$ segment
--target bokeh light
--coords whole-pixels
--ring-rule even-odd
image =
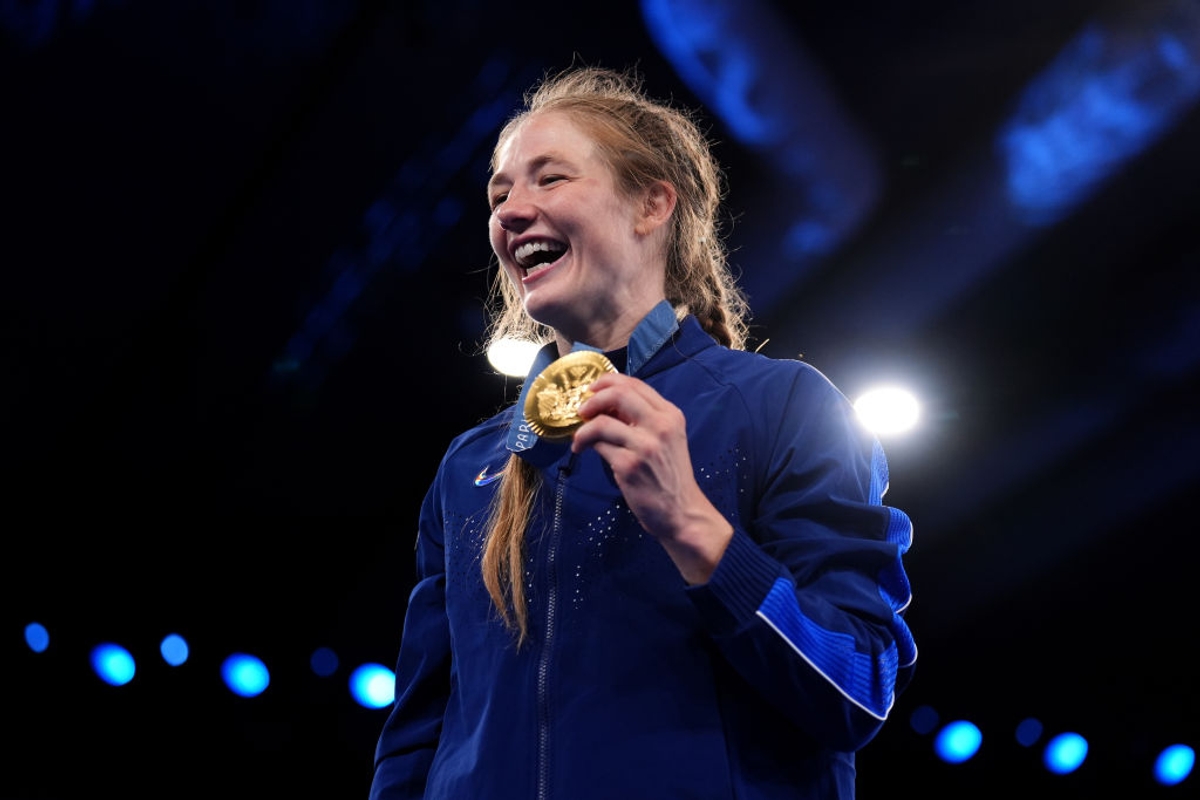
[[[93,648],[90,659],[93,670],[104,682],[114,686],[120,686],[129,683],[136,674],[136,666],[134,658],[129,651],[118,645],[111,643],[103,643]]]
[[[41,624],[36,622],[32,622],[27,625],[24,632],[26,644],[35,652],[40,653],[45,651],[49,647],[50,638],[48,630]]]
[[[252,697],[260,694],[268,688],[270,681],[270,677],[268,669],[262,660],[252,655],[237,653],[229,656],[223,663],[221,670],[222,677],[227,687],[236,694],[243,697]]]
[[[172,666],[179,666],[186,662],[189,656],[189,648],[185,639],[177,634],[168,634],[160,644],[160,652],[165,662]]]
[[[982,732],[976,725],[968,721],[960,720],[948,724],[939,733],[935,742],[935,751],[940,758],[949,763],[962,763],[974,757],[982,744]]]
[[[355,701],[367,708],[382,708],[390,705],[394,701],[395,676],[391,669],[377,663],[366,663],[355,669],[351,675],[349,684],[350,692]]]
[[[525,377],[540,347],[534,342],[509,339],[502,339],[492,344],[487,351],[488,362],[501,374],[516,377]]]
[[[1047,745],[1044,754],[1044,763],[1047,769],[1057,774],[1067,774],[1075,771],[1083,764],[1088,752],[1088,742],[1083,736],[1077,733],[1069,732],[1054,736]]]

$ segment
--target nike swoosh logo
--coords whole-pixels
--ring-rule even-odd
[[[474,479],[474,486],[481,487],[487,485],[500,478],[503,474],[504,470],[502,469],[497,472],[489,474],[488,472],[489,466],[485,466]]]

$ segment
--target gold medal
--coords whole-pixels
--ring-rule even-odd
[[[591,394],[589,386],[605,372],[616,372],[615,366],[602,354],[594,351],[582,350],[573,352],[559,358],[546,367],[533,381],[527,394],[524,409],[525,418],[530,428],[540,437],[550,440],[569,439],[583,421],[578,414],[578,408]]]

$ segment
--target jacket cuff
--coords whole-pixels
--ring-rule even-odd
[[[790,578],[783,566],[769,556],[742,530],[735,528],[733,537],[709,581],[705,584],[688,587],[685,591],[703,616],[711,631],[717,635],[731,635],[755,620],[755,615],[775,583],[781,577]]]

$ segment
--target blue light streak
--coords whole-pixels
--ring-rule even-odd
[[[995,144],[1006,167],[1008,198],[1025,222],[1039,227],[1054,223],[1089,196],[1128,161],[1154,144],[1200,96],[1200,8],[1173,4],[1149,23],[1131,21],[1089,24],[1023,93],[1014,116],[999,131]]]

